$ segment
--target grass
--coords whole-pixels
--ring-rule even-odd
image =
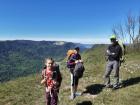
[[[63,77],[63,81],[61,87],[59,95],[59,105],[138,105],[140,102],[139,97],[140,99],[140,55],[138,54],[127,54],[127,58],[125,63],[121,66],[120,77],[120,79],[123,85],[121,89],[115,90],[103,88],[102,83],[103,85],[103,77],[105,66],[105,62],[104,55],[105,47],[103,46],[98,47],[100,48],[92,49],[88,50],[82,54],[82,58],[84,59],[84,63],[86,70],[82,79],[81,80],[80,78],[78,91],[84,92],[85,93],[81,96],[77,97],[73,100],[69,100],[70,90],[70,75],[68,69],[63,65],[65,65],[65,61],[62,62],[60,66]],[[44,88],[45,87],[40,85],[40,79],[39,74],[37,75],[33,75],[26,77],[18,78],[18,79],[7,82],[0,84],[0,105],[45,105],[45,101]]]

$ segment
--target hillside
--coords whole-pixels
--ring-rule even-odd
[[[100,46],[95,49],[93,48],[86,51],[82,54],[82,58],[84,59],[84,62],[86,70],[84,74],[84,76],[79,82],[79,91],[83,91],[83,95],[75,98],[73,101],[69,100],[70,90],[70,78],[69,73],[66,67],[65,66],[65,61],[62,62],[60,66],[61,67],[61,71],[63,75],[63,80],[59,96],[59,105],[138,105],[140,102],[139,98],[140,96],[140,55],[137,53],[127,54],[127,58],[125,63],[121,66],[120,77],[122,85],[122,87],[121,88],[117,90],[107,89],[103,87],[103,77],[105,65],[105,61],[104,56],[105,46]],[[0,105],[45,105],[44,87],[40,85],[40,74],[36,74],[26,77],[18,78],[17,80],[13,80],[5,83],[1,83],[0,86]]]
[[[78,45],[80,45],[80,44],[68,42],[54,41],[39,41],[21,40],[17,40],[13,41],[0,41],[0,82],[10,80],[17,77],[24,76],[34,73],[39,72],[39,71],[42,67],[43,66],[42,63],[45,57],[52,57],[57,61],[63,60],[65,56],[68,49],[73,48]],[[82,51],[88,48],[85,47],[87,46],[82,45],[80,47]]]

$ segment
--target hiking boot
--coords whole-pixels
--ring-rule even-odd
[[[113,88],[114,90],[119,88],[119,85],[114,85]]]
[[[83,94],[81,92],[77,92],[76,91],[75,96],[81,96]]]
[[[73,100],[76,96],[77,95],[73,94],[70,96],[70,100]]]
[[[106,87],[104,88],[112,88],[114,86],[110,84],[108,84],[104,86]]]

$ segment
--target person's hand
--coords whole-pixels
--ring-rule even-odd
[[[46,87],[46,92],[50,92],[51,91],[51,87]]]
[[[42,81],[41,79],[41,84],[44,84],[46,81],[45,77]]]
[[[106,50],[107,54],[110,54],[110,51],[108,49],[107,52]]]
[[[83,63],[83,60],[79,60],[79,62]]]
[[[115,55],[115,53],[112,53],[112,55]]]
[[[53,84],[56,85],[58,84],[58,82],[53,80]]]
[[[77,60],[75,61],[76,65],[79,61]]]

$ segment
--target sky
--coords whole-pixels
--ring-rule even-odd
[[[85,43],[109,43],[109,37],[112,33],[112,28],[114,24],[118,24],[124,22],[125,18],[129,11],[136,15],[140,13],[140,0],[0,0],[0,40],[23,40],[21,39],[28,40],[44,40],[48,41],[52,40],[57,41],[65,41]]]

